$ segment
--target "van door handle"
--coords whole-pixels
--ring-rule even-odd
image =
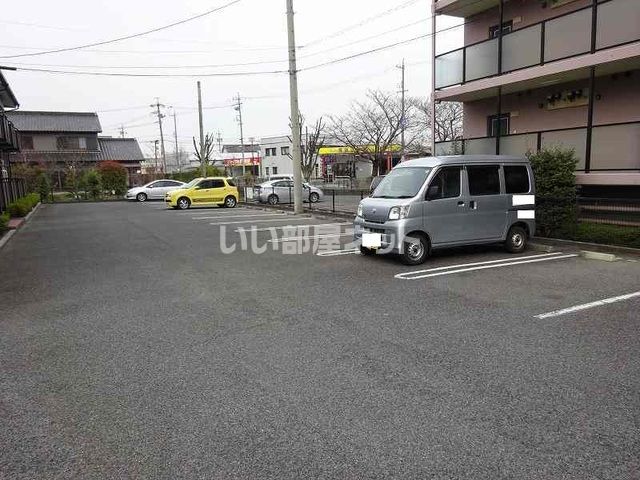
[[[478,206],[477,202],[472,200],[471,202],[470,200],[470,205],[469,205],[472,210],[477,210],[477,206]]]
[[[465,206],[465,202],[463,201],[458,201],[457,205],[459,206],[457,207],[463,207]]]

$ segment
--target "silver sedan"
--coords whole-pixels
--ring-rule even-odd
[[[129,200],[136,200],[140,202],[143,202],[147,200],[160,199],[164,200],[165,197],[168,192],[181,188],[185,185],[183,182],[169,179],[159,179],[142,186],[133,188],[127,191],[125,198]]]
[[[294,183],[290,180],[273,180],[254,187],[254,196],[259,202],[274,205],[281,203],[291,203],[293,200],[293,191]],[[323,199],[324,194],[321,189],[304,182],[303,187],[303,201],[313,203],[317,203]]]

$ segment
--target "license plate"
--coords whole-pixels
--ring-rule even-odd
[[[378,233],[363,233],[362,238],[362,246],[366,248],[380,248],[381,246],[382,235]]]

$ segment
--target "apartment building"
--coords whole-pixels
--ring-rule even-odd
[[[464,137],[457,142],[436,142],[435,153],[500,154],[523,154],[555,145],[574,148],[579,160],[576,177],[584,195],[608,194],[640,196],[640,0],[435,0],[433,4],[433,25],[435,32],[434,61],[433,98],[440,102],[456,101],[464,104]],[[451,29],[441,28],[439,20],[442,15],[460,17],[463,21],[464,42],[462,47],[450,48]]]

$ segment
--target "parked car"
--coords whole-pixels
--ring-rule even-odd
[[[205,178],[197,178],[185,185],[180,189],[169,192],[165,198],[167,206],[177,209],[187,209],[193,206],[211,206],[215,205],[230,208],[234,208],[237,204],[239,196],[238,190],[235,184],[231,178],[219,177],[209,177]]]
[[[279,203],[289,203],[293,202],[293,192],[294,182],[291,180],[275,180],[266,182],[254,187],[254,198],[260,202],[275,205]],[[312,203],[316,203],[322,200],[324,196],[323,191],[319,188],[311,185],[307,183],[303,183],[303,201]]]
[[[274,174],[267,177],[267,181],[284,180],[289,180],[293,181],[295,179],[294,178],[293,174]]]
[[[535,231],[535,188],[533,172],[527,158],[490,155],[463,155],[456,156],[430,157],[406,161],[396,166],[380,183],[371,196],[360,202],[354,222],[354,238],[361,241],[361,254],[369,255],[380,249],[400,254],[405,264],[415,265],[424,262],[433,248],[502,242],[510,253],[519,253],[525,249],[528,239]]]
[[[168,179],[161,179],[150,182],[143,186],[139,187],[134,187],[127,191],[125,198],[129,200],[136,200],[140,202],[156,199],[164,199],[167,193],[173,190],[183,187],[185,183],[180,181]]]

